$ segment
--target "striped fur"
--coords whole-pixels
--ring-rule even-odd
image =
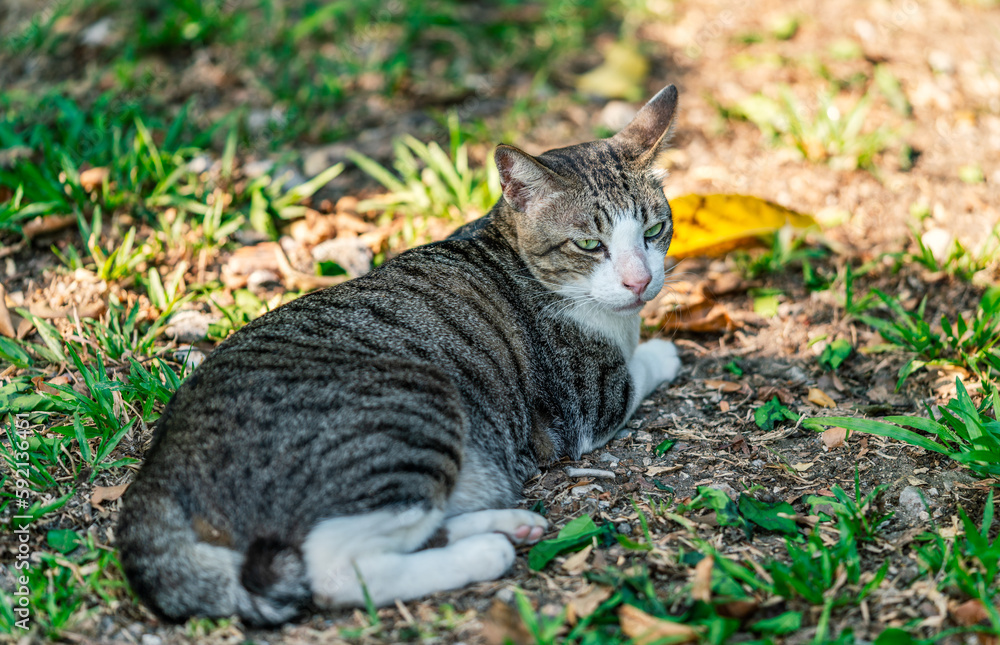
[[[139,596],[165,619],[238,614],[251,623],[279,624],[309,605],[334,606],[362,603],[362,581],[376,603],[385,604],[501,575],[514,559],[511,542],[538,540],[545,521],[525,511],[500,511],[518,503],[523,483],[545,463],[566,455],[574,459],[609,440],[648,392],[677,372],[676,354],[668,342],[654,341],[638,346],[638,306],[658,293],[671,232],[670,212],[652,165],[668,137],[677,98],[672,85],[652,99],[628,128],[614,138],[551,151],[535,158],[507,145],[497,149],[504,196],[486,217],[457,231],[450,239],[407,251],[366,276],[296,300],[256,320],[223,343],[179,389],[161,419],[146,462],[126,496],[117,538],[124,570]],[[601,247],[587,252],[576,244],[581,239],[599,239]],[[443,531],[444,547],[418,550]],[[658,236],[642,237],[655,224],[663,224]]]

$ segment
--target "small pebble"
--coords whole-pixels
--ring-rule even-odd
[[[624,522],[617,524],[616,529],[620,534],[625,535],[631,535],[633,531],[631,525],[627,522]]]
[[[143,634],[141,638],[141,645],[162,645],[162,640],[159,636],[152,634]]]

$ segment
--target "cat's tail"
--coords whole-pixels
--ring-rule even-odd
[[[148,484],[140,480],[134,483],[125,498],[116,538],[123,570],[136,594],[161,618],[174,622],[181,622],[193,616],[222,617],[238,615],[247,623],[260,626],[283,623],[296,615],[312,598],[304,563],[298,547],[273,538],[256,538],[244,553],[228,546],[226,535],[217,535],[205,542],[205,530],[199,531],[198,520],[192,520],[172,496],[154,483]]]

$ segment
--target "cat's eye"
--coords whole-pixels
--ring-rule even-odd
[[[656,237],[662,230],[664,225],[662,221],[649,228],[644,232],[644,237],[648,239]]]
[[[593,239],[584,239],[582,240],[576,240],[575,242],[578,247],[584,250],[591,251],[595,250],[599,248],[601,244],[599,240]]]

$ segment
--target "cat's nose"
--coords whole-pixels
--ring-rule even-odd
[[[628,279],[623,281],[623,285],[637,296],[641,296],[651,281],[651,276],[646,275],[642,277]]]

